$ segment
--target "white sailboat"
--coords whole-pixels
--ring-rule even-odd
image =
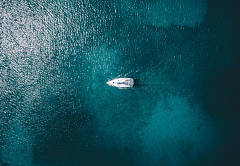
[[[129,88],[133,87],[134,83],[134,79],[132,78],[116,78],[118,79],[114,79],[105,83],[109,84],[107,85],[114,86],[120,88]]]

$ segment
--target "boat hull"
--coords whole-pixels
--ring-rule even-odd
[[[130,78],[118,78],[107,82],[108,85],[120,88],[130,88],[134,86],[134,79]]]

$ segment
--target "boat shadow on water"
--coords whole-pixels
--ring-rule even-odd
[[[141,87],[141,83],[140,79],[136,78],[136,80],[134,77],[134,87],[137,88]]]

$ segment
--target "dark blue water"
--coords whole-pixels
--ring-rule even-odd
[[[7,166],[82,166],[145,165],[153,166],[214,165],[240,165],[240,133],[239,129],[240,121],[240,20],[239,8],[240,4],[237,0],[178,0],[164,0],[140,1],[132,0],[101,1],[95,0],[76,1],[58,0],[54,1],[2,0],[0,4],[1,18],[0,90],[0,165]],[[116,77],[131,77],[135,79],[135,85],[133,89],[120,89],[108,86],[105,82]]]

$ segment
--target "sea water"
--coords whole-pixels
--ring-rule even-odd
[[[229,165],[239,163],[237,158],[239,143],[235,143],[240,137],[237,133],[239,122],[239,76],[239,28],[237,9],[238,1],[174,0],[170,1],[166,0],[138,1],[131,0],[101,1],[95,0],[75,1],[61,0],[51,1],[4,0],[0,1],[1,19],[0,92],[1,101],[0,164],[4,166],[88,166],[102,165],[106,166],[121,165],[153,166],[157,165],[170,166],[195,165]],[[105,82],[118,77],[130,77],[135,79],[135,87],[130,89],[120,89],[108,86]]]

